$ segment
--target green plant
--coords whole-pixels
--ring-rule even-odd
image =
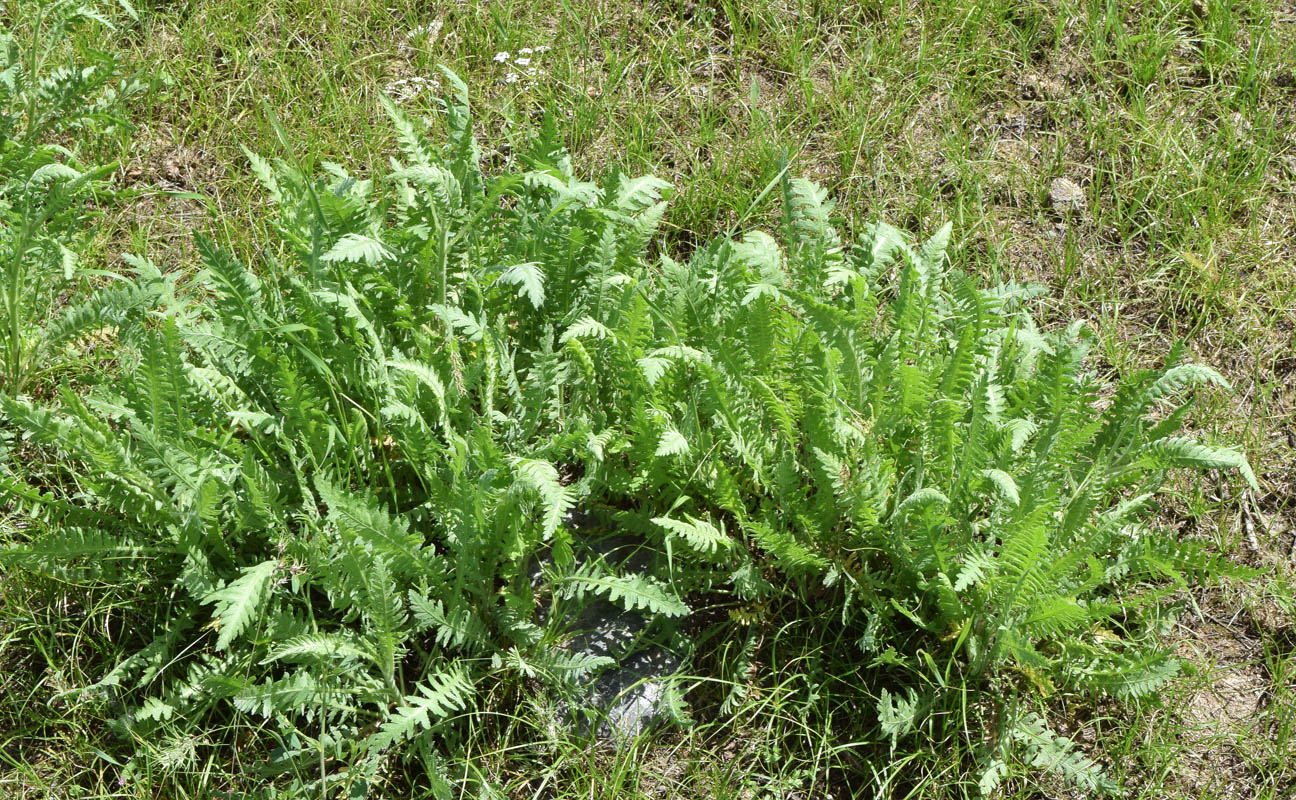
[[[423,126],[389,103],[404,159],[381,181],[248,156],[275,207],[284,250],[255,274],[206,237],[197,241],[205,269],[187,299],[116,319],[129,363],[118,380],[81,396],[65,388],[56,407],[0,397],[6,419],[67,466],[62,485],[41,490],[11,473],[5,490],[32,520],[24,541],[0,555],[8,566],[157,589],[129,627],[134,653],[79,697],[108,693],[130,708],[115,724],[131,740],[136,773],[196,758],[194,740],[230,722],[261,742],[265,771],[288,774],[295,789],[323,794],[342,784],[358,795],[399,778],[393,759],[409,763],[443,796],[467,726],[489,724],[480,700],[564,688],[608,663],[570,654],[559,608],[593,594],[651,614],[686,652],[699,641],[741,643],[736,667],[755,656],[758,617],[836,629],[832,665],[858,672],[845,683],[879,710],[864,726],[880,751],[965,737],[978,747],[982,791],[992,792],[1015,755],[1093,790],[1110,786],[1097,765],[1049,730],[1030,700],[1054,689],[1138,699],[1174,675],[1174,664],[1156,645],[1162,587],[1240,572],[1200,544],[1145,525],[1156,494],[1173,467],[1249,469],[1241,454],[1176,435],[1189,407],[1172,401],[1193,386],[1224,383],[1212,369],[1177,363],[1127,379],[1103,406],[1103,384],[1085,370],[1085,327],[1041,333],[1025,307],[1033,290],[1012,285],[983,290],[944,265],[949,226],[919,247],[883,223],[845,247],[822,188],[783,177],[779,232],[720,237],[682,261],[646,256],[665,208],[663,181],[614,173],[598,184],[578,178],[551,121],[521,155],[522,173],[483,175],[463,83],[447,72],[446,147],[432,149]],[[650,556],[637,573],[588,557],[566,518],[576,508],[641,539]],[[729,607],[736,621],[701,632],[674,625],[701,602]],[[171,290],[142,259],[135,298],[170,298]],[[803,709],[822,712],[826,679],[810,670]]]
[[[94,201],[104,197],[109,186],[104,179],[117,169],[115,164],[96,166],[81,164],[76,149],[90,144],[97,136],[118,136],[129,128],[121,112],[122,102],[143,87],[139,80],[123,78],[120,66],[111,55],[91,52],[89,64],[60,49],[77,25],[88,20],[111,29],[111,23],[88,6],[64,2],[32,3],[25,18],[30,24],[25,50],[12,30],[0,30],[0,263],[4,264],[0,277],[0,375],[5,393],[20,395],[41,371],[50,369],[57,351],[83,329],[74,325],[44,325],[63,293],[94,272],[82,267],[79,253],[93,233]]]

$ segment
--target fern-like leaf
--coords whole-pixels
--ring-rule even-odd
[[[272,577],[280,564],[274,559],[243,569],[241,575],[224,586],[209,593],[203,598],[203,602],[216,605],[212,616],[219,631],[216,644],[218,650],[228,649],[234,639],[251,625],[266,598]]]
[[[630,611],[642,610],[669,617],[680,617],[689,613],[689,607],[681,600],[647,578],[638,576],[619,576],[600,574],[593,567],[583,569],[575,575],[561,579],[559,583],[566,586],[569,594],[580,594],[588,591],[602,596]]]
[[[727,550],[733,546],[733,541],[708,521],[687,516],[684,521],[663,517],[655,517],[651,521],[671,534],[686,542],[688,546],[701,553],[713,555],[720,551]]]
[[[473,687],[466,669],[456,665],[425,677],[423,685],[419,687],[420,694],[405,696],[403,704],[387,714],[378,731],[365,740],[364,747],[370,751],[383,751],[398,742],[414,738],[437,723],[465,707],[472,695]]]

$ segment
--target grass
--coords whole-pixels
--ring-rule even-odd
[[[240,146],[265,155],[285,154],[267,110],[281,121],[293,151],[366,174],[393,150],[377,97],[409,94],[447,64],[473,86],[484,153],[502,164],[547,108],[560,115],[577,163],[659,173],[679,187],[667,216],[670,245],[682,249],[741,218],[767,221],[774,210],[759,194],[783,166],[828,185],[850,227],[878,218],[928,232],[950,219],[956,228],[955,265],[990,278],[1042,281],[1055,319],[1088,318],[1100,332],[1100,352],[1113,374],[1155,362],[1178,337],[1235,383],[1236,394],[1211,398],[1195,418],[1249,453],[1263,491],[1238,497],[1221,488],[1184,489],[1168,513],[1171,523],[1194,527],[1243,560],[1271,567],[1269,580],[1181,600],[1188,611],[1172,635],[1201,660],[1160,709],[1133,717],[1117,709],[1057,709],[1093,732],[1079,737],[1143,798],[1289,797],[1296,789],[1295,598],[1291,570],[1296,532],[1296,324],[1296,15],[1288,5],[1264,2],[956,2],[511,2],[430,6],[407,1],[193,0],[139,5],[141,21],[110,36],[87,28],[71,46],[109,48],[156,75],[160,85],[134,112],[139,128],[119,176],[141,194],[107,219],[99,255],[111,267],[120,252],[142,252],[173,271],[193,269],[190,229],[209,230],[247,254],[271,238]],[[111,633],[128,598],[94,586],[58,586],[61,603],[20,615],[48,588],[0,580],[0,797],[120,797],[113,758],[84,719],[62,716],[60,692],[100,677],[84,671],[116,660]],[[916,784],[834,787],[815,782],[851,752],[834,748],[827,731],[805,730],[808,758],[791,764],[761,750],[765,726],[797,726],[792,709],[769,697],[751,700],[754,726],[732,737],[706,727],[637,742],[631,749],[607,754],[559,739],[531,754],[535,774],[499,776],[513,797],[844,796],[958,797],[952,758],[935,756]],[[190,764],[173,796],[209,797],[239,765],[215,762],[199,743],[159,742]],[[1061,177],[1081,187],[1084,201],[1072,210],[1053,207],[1049,188]],[[431,113],[437,95],[430,87],[402,101],[407,109]],[[510,745],[508,735],[483,745],[483,765],[495,763]],[[21,18],[11,0],[0,5],[0,21]],[[532,47],[527,68],[512,62]]]

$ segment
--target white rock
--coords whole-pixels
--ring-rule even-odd
[[[1069,178],[1061,177],[1054,179],[1051,183],[1049,193],[1050,200],[1054,209],[1060,211],[1069,211],[1083,209],[1087,203],[1083,188]]]

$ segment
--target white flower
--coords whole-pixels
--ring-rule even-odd
[[[493,58],[494,62],[499,63],[504,63],[509,59],[510,55],[507,51],[502,51],[497,53]]]
[[[438,80],[415,76],[410,78],[393,81],[386,86],[384,91],[398,104],[411,100],[427,88],[439,88],[440,84]]]
[[[505,75],[504,79],[505,83],[511,84],[516,82],[519,78],[518,74],[514,72],[510,72]]]
[[[526,56],[530,55],[534,52],[532,48],[528,47],[524,47],[518,51],[520,56]]]
[[[423,35],[434,36],[439,33],[443,26],[441,19],[436,19],[424,25],[418,26],[411,30],[407,36],[411,40]]]
[[[538,54],[546,52],[551,50],[551,46],[543,45],[534,49],[534,52]]]
[[[525,67],[529,65],[531,61],[531,59],[527,57],[519,57],[514,62],[517,66],[521,67]]]

